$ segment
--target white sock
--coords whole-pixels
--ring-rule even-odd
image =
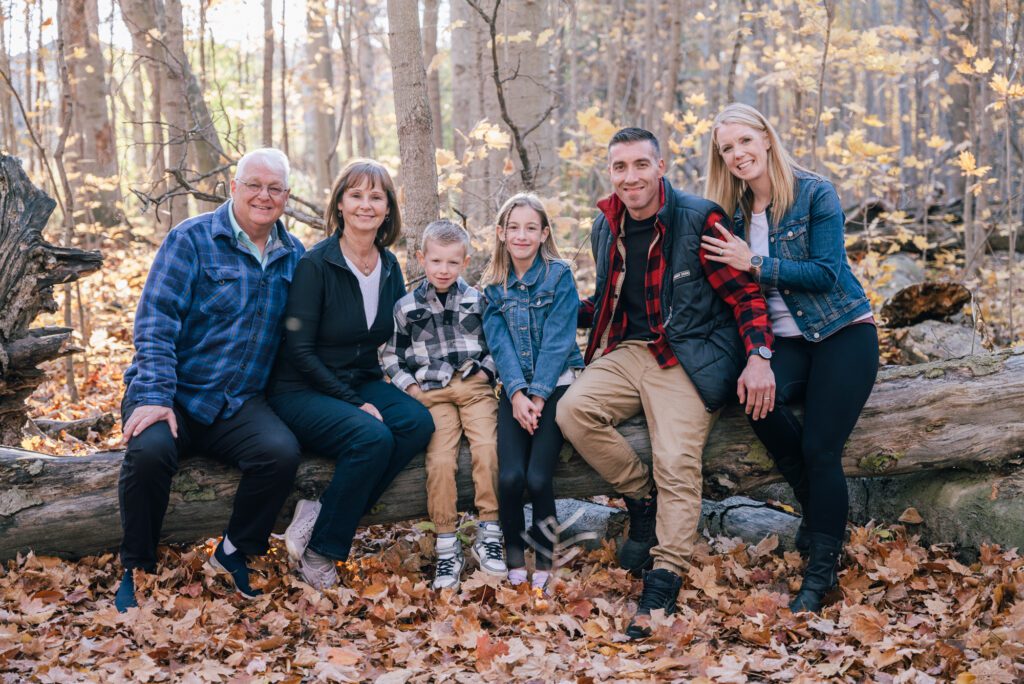
[[[225,534],[223,538],[222,546],[224,551],[226,555],[231,555],[235,553],[237,549],[231,542],[226,534]]]
[[[435,549],[439,553],[444,552],[451,553],[455,551],[459,543],[459,541],[455,533],[443,533],[437,535]]]
[[[527,581],[527,572],[525,567],[523,568],[514,568],[508,571],[508,580],[511,585],[515,586],[523,584]]]

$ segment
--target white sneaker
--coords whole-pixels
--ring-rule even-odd
[[[534,570],[531,579],[531,589],[535,591],[539,591],[543,594],[547,594],[547,588],[551,575],[550,571]]]
[[[504,549],[503,534],[499,525],[494,522],[482,522],[478,524],[476,538],[471,550],[474,557],[482,570],[488,574],[505,578],[509,572],[504,558]]]
[[[306,548],[299,561],[299,574],[306,583],[318,590],[324,590],[335,586],[340,582],[335,561]]]
[[[439,537],[436,542],[437,561],[435,571],[435,575],[432,585],[433,589],[458,589],[461,582],[461,574],[464,568],[465,564],[461,543],[457,537]]]
[[[300,499],[296,505],[292,521],[284,533],[285,540],[288,556],[298,563],[303,555],[310,541],[317,518],[321,509],[321,505],[319,501]]]

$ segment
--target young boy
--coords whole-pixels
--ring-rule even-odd
[[[395,304],[395,333],[382,352],[381,362],[392,383],[423,403],[431,412],[436,428],[426,452],[428,514],[435,526],[437,562],[433,588],[458,588],[465,561],[456,533],[457,513],[456,470],[461,435],[467,436],[472,459],[472,473],[479,524],[472,552],[483,572],[503,577],[508,573],[503,554],[503,535],[498,523],[496,426],[498,404],[492,385],[497,370],[483,336],[481,295],[459,276],[469,261],[470,241],[465,230],[448,220],[434,221],[425,228],[417,256],[427,279]]]

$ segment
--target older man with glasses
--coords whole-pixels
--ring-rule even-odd
[[[127,446],[118,484],[123,537],[120,551],[124,575],[114,601],[119,612],[137,606],[133,574],[136,569],[152,573],[156,568],[156,549],[180,454],[201,451],[240,468],[242,475],[224,537],[209,559],[210,565],[229,576],[239,595],[250,599],[262,593],[250,585],[247,556],[265,554],[275,520],[290,491],[300,457],[299,442],[268,405],[263,394],[280,341],[288,287],[304,247],[280,222],[288,197],[289,161],[279,149],[263,148],[244,155],[237,165],[229,200],[213,212],[187,219],[169,232],[155,258],[138,306],[134,328],[135,358],[124,376],[126,389],[122,404],[123,434]]]

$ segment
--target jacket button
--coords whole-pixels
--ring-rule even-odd
[[[796,314],[798,317],[802,317],[804,315],[801,309],[796,312]]]
[[[529,354],[525,351],[524,351],[520,354],[523,356],[527,356]]]
[[[818,333],[814,333],[813,336],[816,339],[820,338],[820,334]]]
[[[770,242],[774,243],[775,241],[775,237],[771,237],[770,240]]]
[[[787,233],[787,237],[791,237],[793,236],[793,232],[792,231],[788,231]]]
[[[225,284],[225,281],[222,279],[218,281],[218,284],[222,286]]]
[[[782,292],[786,295],[788,295],[790,294],[790,290],[787,289]]]

